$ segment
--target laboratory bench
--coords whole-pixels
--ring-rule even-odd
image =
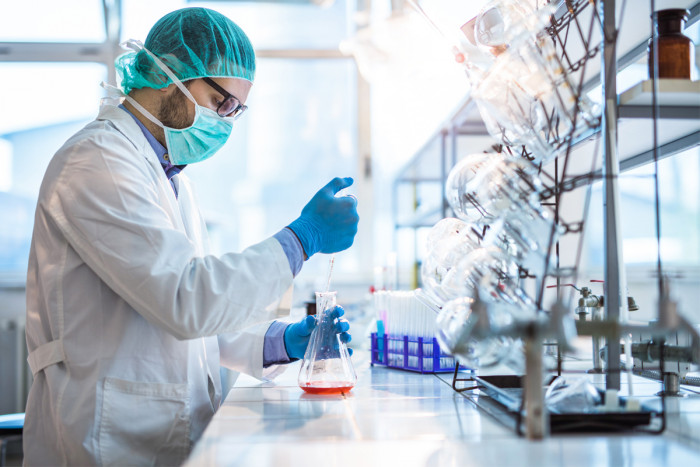
[[[273,382],[261,382],[245,375],[240,377],[198,442],[185,465],[190,466],[238,465],[245,466],[411,466],[618,466],[645,465],[661,466],[700,465],[700,388],[681,386],[688,397],[667,399],[667,428],[662,435],[635,434],[557,434],[536,442],[516,435],[503,411],[499,412],[491,399],[478,391],[456,392],[452,386],[452,374],[423,374],[371,365],[368,352],[359,350],[352,357],[358,378],[355,388],[346,395],[308,395],[296,383],[300,362],[295,362]],[[647,404],[658,404],[659,383],[633,375],[634,395]],[[596,385],[604,385],[604,375],[590,375]],[[621,395],[628,394],[628,382],[623,380]]]

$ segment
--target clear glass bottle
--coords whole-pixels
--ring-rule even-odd
[[[667,9],[654,12],[652,16],[658,37],[658,78],[690,79],[694,53],[694,45],[691,39],[682,33],[684,22],[689,18],[689,11],[685,9]],[[654,42],[652,37],[649,41],[648,55],[649,73],[650,80],[654,78]]]
[[[298,384],[306,392],[312,394],[337,394],[349,392],[356,384],[356,376],[346,344],[342,342],[334,328],[337,320],[332,318],[331,314],[336,305],[336,291],[316,292],[317,316],[317,324],[312,332],[308,346],[304,356],[298,378]]]

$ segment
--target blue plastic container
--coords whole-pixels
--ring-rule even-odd
[[[371,364],[406,370],[424,374],[429,373],[442,373],[453,372],[457,363],[453,356],[442,352],[436,339],[426,339],[419,337],[400,336],[371,333]],[[465,370],[468,368],[460,367]]]

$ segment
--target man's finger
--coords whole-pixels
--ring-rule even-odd
[[[316,325],[316,318],[311,315],[304,318],[301,323],[299,335],[303,336],[307,336],[311,334]]]
[[[339,191],[352,185],[354,181],[351,177],[342,178],[336,177],[327,184],[323,189],[330,189],[331,193],[334,195],[339,192]]]
[[[348,331],[350,329],[350,325],[348,321],[346,320],[339,320],[335,327],[336,329],[336,333],[340,333]]]
[[[331,318],[334,319],[339,318],[345,314],[345,310],[340,306],[336,306],[332,312],[331,313]]]
[[[340,338],[341,341],[346,344],[350,342],[352,339],[352,335],[346,332],[342,332],[344,333],[339,334]]]

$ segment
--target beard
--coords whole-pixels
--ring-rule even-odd
[[[178,87],[175,90],[160,103],[159,112],[159,119],[164,126],[176,129],[181,129],[186,128],[192,125],[192,120],[189,116],[187,111],[188,107],[187,103],[188,99]]]

